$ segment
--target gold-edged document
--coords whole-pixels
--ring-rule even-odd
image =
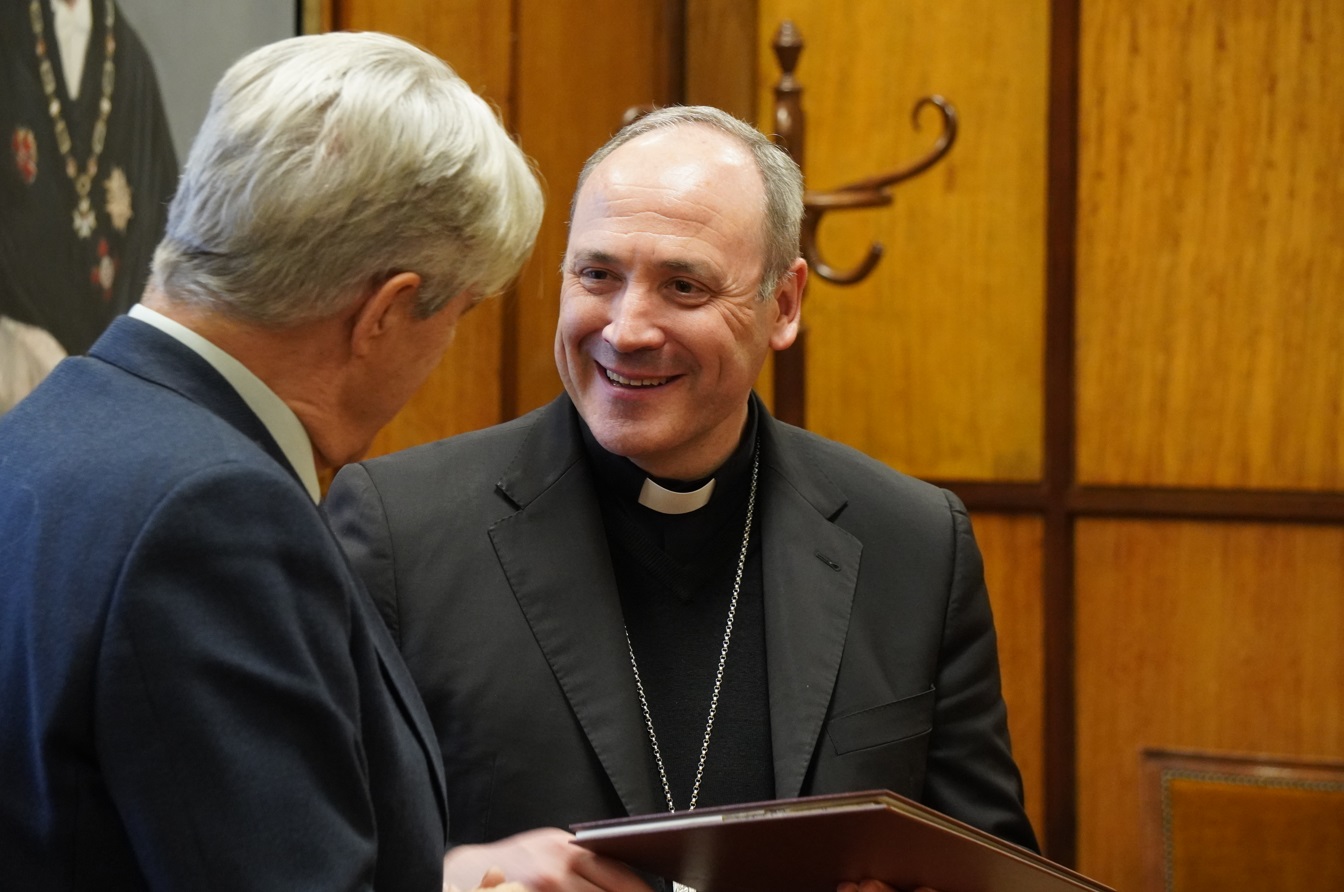
[[[879,879],[900,890],[924,886],[943,892],[1112,892],[1109,888],[1046,859],[889,791],[866,791],[611,820],[573,825],[575,844],[702,892],[833,892],[841,880]]]

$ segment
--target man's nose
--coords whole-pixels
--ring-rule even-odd
[[[638,283],[630,283],[611,305],[610,319],[604,329],[604,338],[616,351],[625,353],[659,348],[665,340],[661,317],[662,306],[658,294]]]

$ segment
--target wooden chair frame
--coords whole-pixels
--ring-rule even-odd
[[[1145,888],[1154,892],[1174,892],[1174,851],[1170,786],[1173,780],[1195,780],[1214,784],[1237,785],[1336,793],[1344,793],[1344,762],[1305,759],[1259,754],[1234,754],[1149,748],[1142,751]]]

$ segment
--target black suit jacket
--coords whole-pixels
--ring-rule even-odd
[[[412,890],[438,892],[446,833],[441,769],[428,720],[394,644],[306,492],[261,423],[216,371],[181,344],[138,320],[118,319],[86,358],[68,359],[26,400],[0,420],[0,753],[0,886],[17,889]]]
[[[327,503],[334,528],[398,640],[435,725],[447,773],[453,843],[492,840],[526,829],[663,810],[629,661],[603,522],[573,406],[564,398],[511,423],[345,468],[337,477]],[[888,787],[1013,842],[1035,847],[1009,745],[993,627],[979,556],[965,510],[952,494],[908,478],[847,447],[773,420],[761,406],[760,524],[762,533],[769,702],[777,797]]]

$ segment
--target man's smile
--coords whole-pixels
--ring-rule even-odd
[[[652,387],[664,384],[670,380],[672,376],[631,378],[626,377],[599,364],[603,371],[608,381],[621,387]]]

